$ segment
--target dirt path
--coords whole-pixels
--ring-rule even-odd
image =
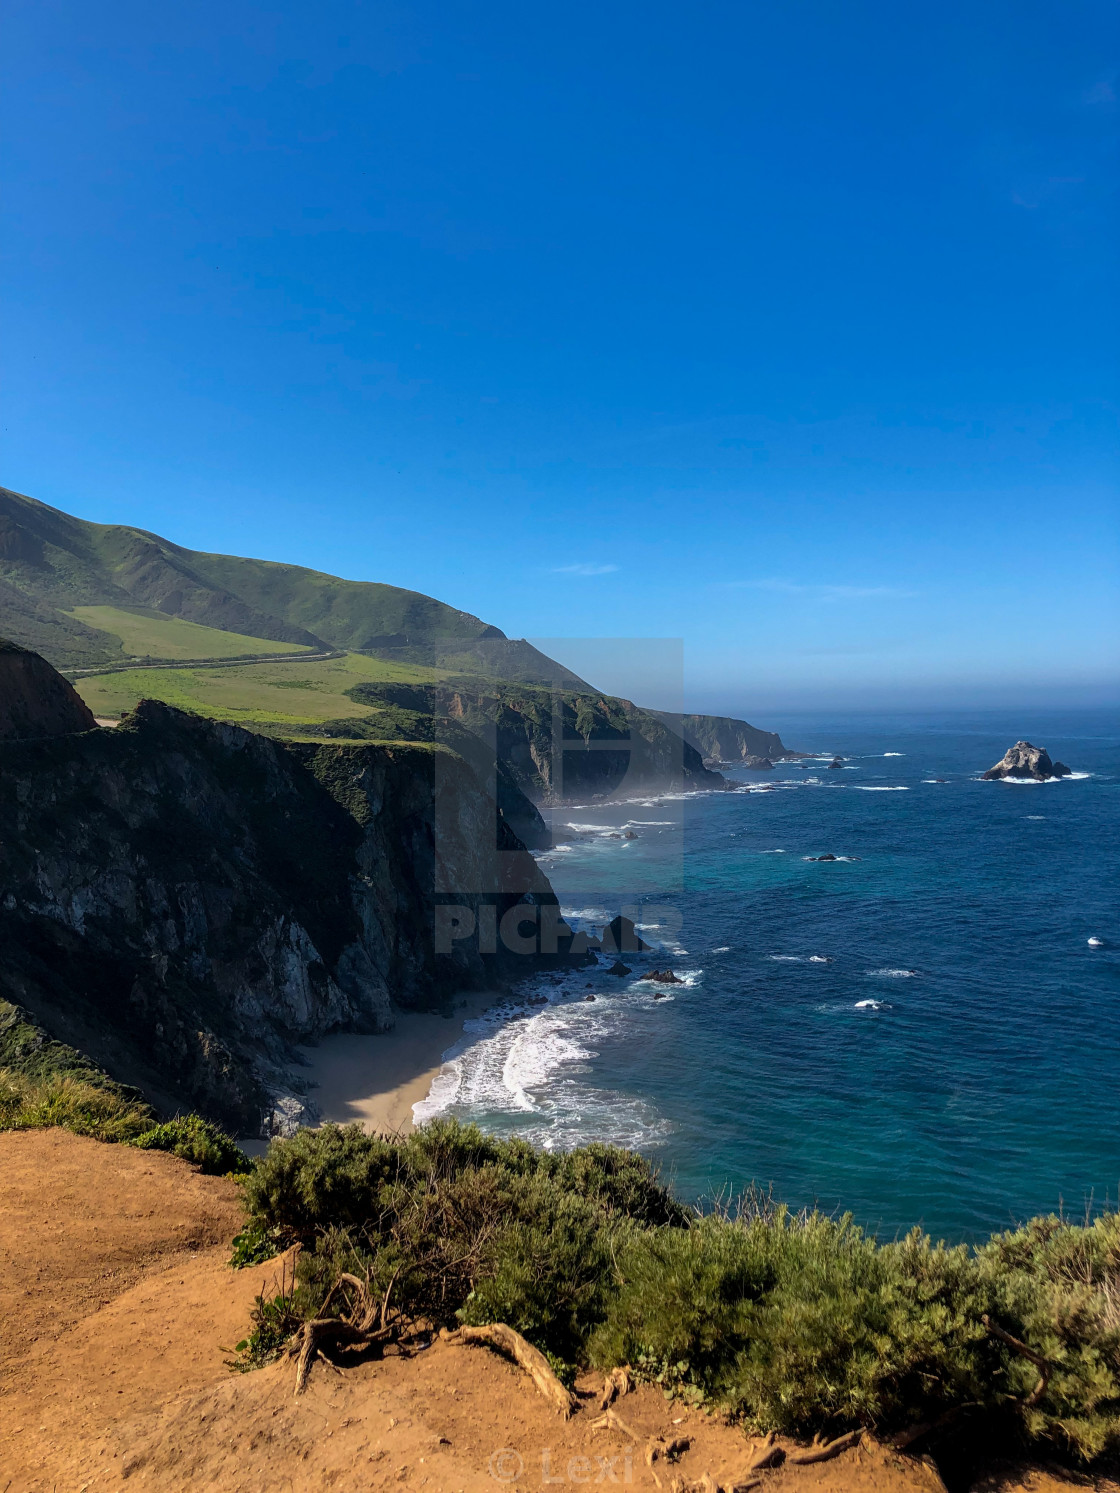
[[[683,1409],[647,1385],[617,1405],[638,1441],[617,1430],[593,1431],[595,1380],[582,1380],[583,1406],[569,1422],[559,1420],[520,1371],[487,1350],[439,1342],[412,1357],[391,1356],[338,1371],[318,1362],[303,1396],[296,1400],[291,1363],[237,1376],[226,1369],[227,1350],[247,1329],[253,1299],[280,1273],[281,1261],[235,1273],[225,1262],[240,1216],[233,1184],[201,1177],[174,1158],[82,1141],[58,1131],[0,1136],[0,1493],[352,1493],[403,1488],[430,1493],[481,1493],[608,1486],[654,1493],[699,1489],[705,1474],[726,1490],[759,1481],[757,1493],[944,1493],[933,1469],[868,1442],[827,1463],[747,1474],[754,1443],[718,1418]],[[677,1464],[647,1466],[643,1452],[650,1437],[690,1439]],[[1023,1485],[1033,1493],[1069,1493],[1069,1485],[1038,1471]]]

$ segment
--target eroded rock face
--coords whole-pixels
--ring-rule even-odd
[[[293,1116],[292,1045],[337,1029],[376,1031],[392,1024],[392,1004],[430,1006],[453,990],[494,980],[505,955],[464,938],[440,953],[433,935],[436,902],[453,898],[475,916],[489,903],[497,920],[517,902],[556,906],[549,884],[463,760],[445,753],[437,775],[431,750],[283,743],[144,701],[117,729],[0,746],[0,996],[26,1011],[42,1030],[88,1054],[120,1081],[141,1087],[160,1108],[198,1107],[244,1132],[257,1129],[263,1115]]]
[[[96,729],[96,720],[71,684],[37,653],[0,638],[0,740],[38,740]]]
[[[1011,777],[1042,781],[1052,778],[1070,775],[1070,769],[1062,762],[1053,762],[1045,749],[1036,747],[1023,739],[1011,746],[1000,761],[982,775],[984,781]]]

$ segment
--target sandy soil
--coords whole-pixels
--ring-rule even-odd
[[[561,1421],[518,1369],[485,1349],[438,1342],[411,1357],[389,1356],[336,1370],[317,1362],[304,1395],[296,1399],[290,1361],[242,1376],[225,1368],[229,1347],[245,1332],[256,1293],[272,1293],[286,1259],[237,1273],[225,1263],[238,1216],[232,1184],[196,1176],[184,1162],[51,1132],[0,1136],[3,1356],[0,1360],[0,1493],[348,1493],[403,1487],[426,1493],[468,1493],[616,1485],[654,1493],[700,1489],[705,1474],[724,1490],[743,1484],[755,1442],[717,1418],[684,1409],[645,1386],[616,1406],[637,1437],[593,1429],[596,1381],[580,1381],[581,1407],[571,1421]],[[945,1493],[935,1468],[868,1441],[825,1464],[783,1467],[759,1475],[758,1493]],[[1069,1493],[1071,1480],[1037,1468],[1022,1475],[986,1478],[982,1493]],[[688,1437],[691,1443],[675,1466],[649,1469],[643,1454],[648,1437]]]
[[[442,1055],[462,1036],[464,1022],[484,1012],[503,997],[492,991],[467,993],[458,998],[453,1018],[427,1013],[398,1011],[395,1029],[375,1036],[337,1035],[324,1038],[318,1046],[301,1049],[309,1064],[308,1078],[318,1086],[309,1095],[321,1110],[323,1120],[341,1123],[361,1122],[368,1130],[386,1134],[409,1131],[413,1125],[412,1106],[426,1097],[441,1066]]]

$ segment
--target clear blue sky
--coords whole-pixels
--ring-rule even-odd
[[[3,483],[90,518],[143,525],[193,547],[254,554],[417,588],[479,614],[516,636],[683,635],[691,700],[755,714],[794,705],[1102,699],[1114,688],[1118,626],[1117,254],[1118,12],[1109,2],[1002,0],[917,6],[847,0],[709,4],[382,4],[8,0],[3,41]]]

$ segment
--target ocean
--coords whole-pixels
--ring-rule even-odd
[[[733,1195],[754,1183],[792,1206],[846,1212],[883,1238],[917,1226],[946,1241],[976,1240],[1039,1212],[1115,1207],[1120,1179],[1120,849],[1120,716],[1104,712],[800,717],[779,723],[785,742],[822,758],[765,772],[725,769],[737,791],[649,798],[556,811],[556,848],[539,856],[569,918],[590,931],[627,906],[658,952],[625,958],[633,973],[612,977],[606,967],[527,981],[511,1000],[469,1024],[415,1118],[451,1113],[552,1148],[602,1140],[640,1149],[686,1201]],[[1075,777],[1043,784],[977,780],[1022,736],[1069,764]],[[669,965],[684,983],[658,986],[638,976]]]

